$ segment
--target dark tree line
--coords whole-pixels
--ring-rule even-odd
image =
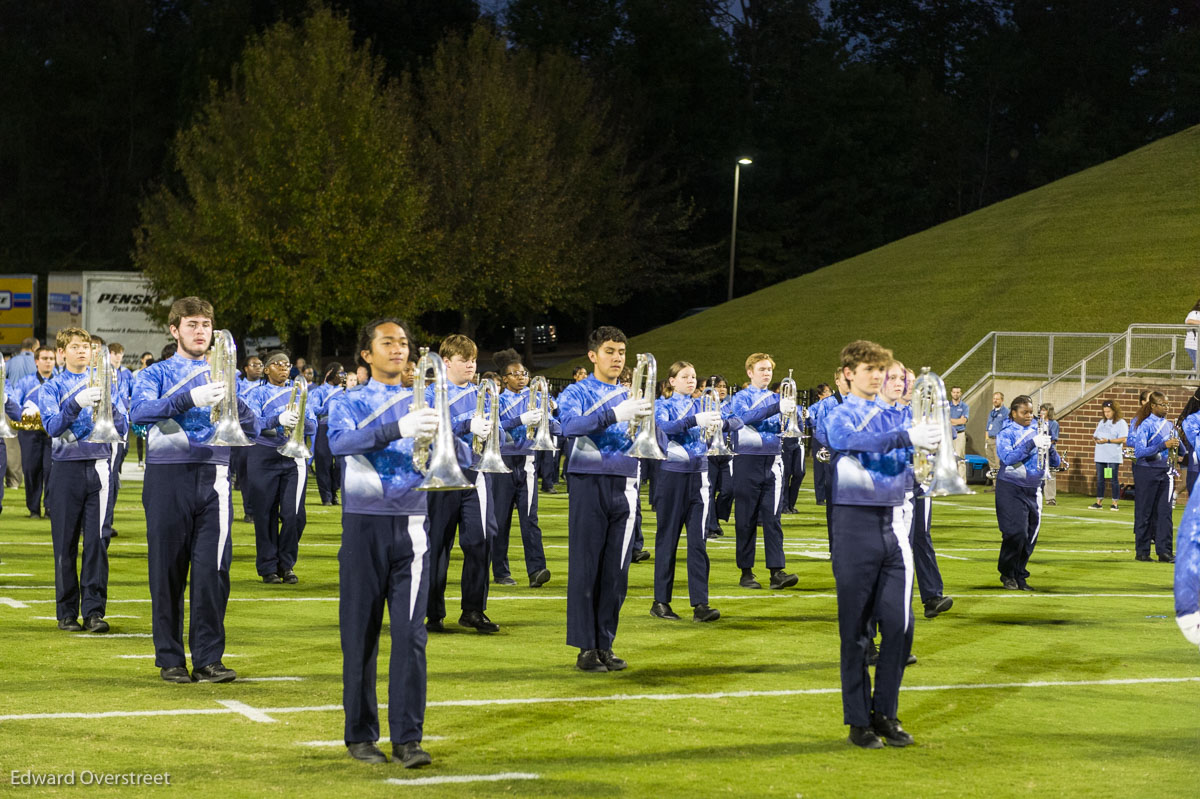
[[[685,242],[668,223],[635,241],[627,279],[597,275],[595,291],[625,301],[610,317],[636,331],[722,298],[734,159],[746,152],[756,160],[741,176],[738,295],[836,261],[1064,176],[1200,122],[1200,7],[1195,3],[1117,0],[662,0],[338,0],[332,3],[395,80],[428,64],[447,34],[467,38],[481,18],[517,52],[567,54],[589,75],[606,105],[606,124],[623,138],[631,173],[659,194],[641,202],[693,207]],[[226,82],[248,39],[280,21],[296,22],[309,12],[311,0],[96,0],[89,2],[0,0],[0,272],[129,268],[140,204],[152,186],[175,183],[169,152],[177,132],[191,124],[208,99],[210,81]],[[574,297],[555,307],[561,315],[582,320],[589,310]],[[554,254],[543,246],[534,262]]]

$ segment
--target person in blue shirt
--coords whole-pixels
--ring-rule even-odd
[[[1001,466],[996,485],[995,506],[1002,540],[998,561],[998,569],[1003,587],[1012,590],[1034,590],[1027,582],[1029,575],[1027,564],[1036,545],[1041,523],[1042,489],[1046,470],[1059,466],[1060,458],[1048,433],[1040,433],[1034,419],[1032,400],[1026,394],[1015,398],[1010,406],[1010,420],[997,439],[997,451]],[[1045,465],[1039,466],[1039,450],[1047,450]]]
[[[913,624],[911,605],[913,562],[910,541],[910,519],[905,517],[906,497],[911,489],[913,446],[932,451],[940,441],[941,429],[932,424],[909,427],[901,412],[878,401],[886,369],[892,360],[892,352],[871,341],[860,340],[848,344],[841,352],[842,371],[850,390],[843,403],[830,411],[825,420],[825,431],[832,454],[831,556],[837,595],[841,677],[844,723],[850,726],[849,742],[860,747],[905,746],[914,742],[897,719],[900,684],[912,644]],[[876,620],[881,636],[873,695],[867,662],[871,621]]]
[[[1106,400],[1101,404],[1102,418],[1098,423],[1093,435],[1095,441],[1094,460],[1096,471],[1096,502],[1089,507],[1093,509],[1101,509],[1105,494],[1106,481],[1111,483],[1111,510],[1116,512],[1119,508],[1120,491],[1119,484],[1119,473],[1122,457],[1122,448],[1126,444],[1129,428],[1128,423],[1122,418],[1119,404],[1113,400]]]
[[[949,406],[951,427],[955,434],[953,442],[959,475],[965,483],[967,477],[967,465],[965,459],[965,453],[966,438],[965,431],[969,415],[969,409],[968,404],[962,401],[963,389],[959,386],[951,386],[950,391],[950,399]]]
[[[56,342],[65,359],[65,371],[43,385],[37,399],[43,425],[52,442],[54,467],[51,471],[48,493],[56,571],[56,604],[59,629],[103,633],[110,629],[104,619],[107,601],[109,536],[103,528],[109,503],[113,444],[88,441],[95,427],[95,413],[101,410],[104,388],[89,385],[88,365],[93,356],[92,337],[82,329],[69,327],[58,331]],[[124,434],[128,429],[127,407],[118,395],[112,394],[109,399],[111,416],[117,432]],[[75,572],[81,538],[84,546],[80,573]],[[82,628],[76,619],[81,609],[84,620]]]
[[[4,406],[2,412],[8,416],[11,422],[21,418],[20,407],[15,399],[6,391]],[[4,439],[0,437],[0,464],[7,464],[7,446]],[[3,510],[3,500],[5,485],[4,475],[0,472],[0,514]]]
[[[426,699],[426,614],[431,566],[427,519],[427,494],[417,490],[423,479],[412,462],[414,438],[432,438],[438,429],[438,414],[432,406],[412,412],[413,391],[403,386],[403,374],[410,364],[412,340],[404,323],[392,317],[368,322],[359,333],[358,360],[369,368],[370,381],[349,391],[334,393],[327,406],[330,451],[342,460],[342,531],[339,555],[339,623],[343,665],[344,739],[350,756],[369,763],[388,762],[377,745],[380,735],[376,689],[376,661],[385,605],[390,615],[391,657],[388,672],[388,719],[394,759],[407,768],[429,765],[432,757],[421,748]],[[469,464],[469,449],[455,438],[459,465]]]
[[[1174,431],[1174,422],[1166,418],[1170,403],[1162,392],[1152,391],[1136,417],[1128,441],[1134,452],[1135,460],[1133,468],[1135,491],[1135,558],[1140,561],[1150,561],[1151,540],[1161,562],[1173,563],[1172,537],[1173,531],[1172,511],[1175,475],[1169,467],[1169,452],[1181,444]]]
[[[672,620],[680,618],[670,607],[673,591],[679,540],[683,527],[687,526],[687,546],[686,555],[689,600],[695,622],[711,622],[720,618],[720,611],[708,605],[709,559],[706,550],[705,526],[710,498],[708,460],[708,431],[719,426],[716,436],[741,427],[741,420],[737,417],[722,418],[717,410],[702,411],[700,400],[693,397],[697,381],[694,365],[678,360],[668,370],[668,395],[655,402],[656,429],[666,438],[665,452],[668,458],[661,463],[658,480],[657,525],[655,540],[655,564],[654,599],[650,612],[653,617]]]
[[[824,418],[831,409],[841,404],[849,390],[838,368],[835,372],[833,387],[823,396],[809,409],[813,446],[813,465],[815,498],[817,505],[826,507],[828,518],[829,496],[832,486],[831,479],[830,453],[824,429]]]
[[[40,346],[39,340],[30,336],[21,341],[20,350],[5,365],[5,379],[10,385],[14,385],[19,381],[32,374],[36,371],[36,353]]]
[[[529,586],[536,589],[549,581],[551,574],[547,567],[538,517],[538,474],[533,443],[528,431],[541,422],[544,410],[531,407],[530,376],[519,354],[512,348],[495,353],[494,360],[503,390],[500,396],[501,455],[511,474],[492,474],[493,505],[496,522],[496,535],[491,547],[491,561],[495,582],[504,585],[515,585],[508,562],[508,552],[513,512],[517,514]],[[551,418],[549,425],[550,433],[555,436],[560,432],[559,423]]]
[[[246,490],[251,494],[256,544],[256,569],[264,584],[294,584],[298,582],[294,567],[298,559],[298,546],[306,524],[304,501],[307,482],[307,463],[304,457],[288,457],[278,452],[298,425],[302,423],[305,436],[316,434],[317,423],[312,404],[306,400],[303,421],[291,405],[295,385],[287,376],[291,366],[286,352],[274,352],[265,361],[267,380],[247,393],[244,400],[256,417],[257,434],[248,450],[246,467],[247,477]]]
[[[247,461],[251,447],[236,447],[230,449],[230,471],[232,478],[233,488],[241,494],[243,510],[242,521],[252,523],[254,516],[252,499],[247,480]],[[264,374],[265,369],[262,359],[255,354],[244,361],[242,373],[237,377],[237,395],[244,401],[249,392],[263,383],[265,379]]]
[[[1046,423],[1053,446],[1057,449],[1060,432],[1059,424],[1055,417],[1055,410],[1053,405],[1049,403],[1043,403],[1038,410],[1038,418]],[[1057,483],[1056,470],[1048,470],[1043,483],[1043,502],[1049,506],[1056,506]]]
[[[458,623],[482,633],[495,633],[501,628],[486,615],[489,580],[489,548],[495,536],[495,521],[489,476],[475,469],[468,469],[464,476],[476,486],[473,491],[436,492],[429,497],[428,508],[432,571],[427,614],[427,629],[432,632],[444,632],[445,598],[450,556],[453,549],[456,532],[463,555],[461,579],[461,614]],[[492,431],[487,405],[483,416],[475,416],[479,388],[473,381],[477,366],[477,346],[468,336],[456,334],[444,339],[439,348],[439,356],[444,360],[449,384],[450,415],[454,434],[470,446],[475,435],[484,440]],[[434,385],[425,389],[427,406],[434,403]]]
[[[757,351],[746,358],[746,371],[751,384],[735,394],[722,408],[722,415],[727,419],[736,415],[744,425],[735,432],[733,469],[736,546],[736,563],[741,571],[740,586],[756,590],[762,587],[753,571],[757,546],[757,529],[761,524],[765,560],[770,573],[770,588],[777,590],[797,585],[798,577],[785,571],[786,564],[780,515],[782,507],[783,481],[782,453],[780,437],[781,414],[795,410],[795,400],[782,400],[769,390],[775,364],[770,355]]]
[[[43,518],[42,503],[46,502],[48,515],[48,494],[49,476],[52,469],[52,443],[43,426],[40,430],[17,431],[22,458],[22,470],[24,478],[26,507],[30,518]],[[10,387],[10,392],[21,407],[21,417],[40,414],[38,403],[42,386],[53,377],[56,360],[56,351],[48,347],[38,347],[36,353],[35,372],[21,379]]]
[[[1174,567],[1174,593],[1176,621],[1187,641],[1194,645],[1200,645],[1200,494],[1191,493],[1179,528],[1176,546],[1176,559]]]
[[[323,506],[338,505],[337,491],[340,480],[340,465],[329,449],[327,427],[328,403],[335,394],[345,390],[346,371],[340,362],[332,362],[325,366],[321,385],[309,387],[309,402],[313,404],[318,423],[317,432],[313,441],[313,468],[316,478],[319,497]]]
[[[155,660],[163,680],[174,683],[233,681],[238,675],[220,662],[225,648],[224,617],[229,595],[229,570],[232,557],[231,532],[232,514],[228,447],[204,444],[214,433],[213,408],[227,395],[224,382],[210,382],[210,366],[205,357],[213,338],[213,305],[193,296],[176,300],[169,309],[168,330],[178,346],[175,354],[140,371],[134,382],[131,422],[148,426],[147,461],[142,497],[147,521],[147,552]],[[188,675],[183,640],[184,594],[191,573],[189,641],[194,671]],[[257,433],[255,415],[239,397],[236,402],[239,426],[250,437]]]
[[[110,499],[104,524],[105,534],[110,537],[117,537],[118,533],[113,526],[113,516],[121,485],[120,475],[128,448],[128,435],[124,439],[113,445],[110,468]],[[131,401],[133,379],[131,371],[122,365],[125,347],[117,341],[108,345],[110,363],[116,376],[116,384],[113,391],[114,395],[119,397],[124,408],[128,409]],[[93,336],[93,346],[103,346],[107,344],[101,337]]]
[[[723,536],[724,532],[720,525],[720,521],[728,522],[733,508],[732,455],[708,456],[708,468],[710,497],[708,514],[706,522],[706,538],[713,539]],[[728,402],[728,384],[723,376],[714,374],[705,381],[705,387],[716,388],[722,403]]]
[[[1181,464],[1186,463],[1185,479],[1187,491],[1190,497],[1197,478],[1200,474],[1200,454],[1196,451],[1200,443],[1200,389],[1199,387],[1185,405],[1176,422],[1179,429],[1183,435],[1179,452]]]
[[[622,331],[612,326],[600,326],[588,336],[588,354],[594,373],[564,389],[559,396],[559,417],[563,432],[573,443],[567,467],[570,474],[568,524],[567,645],[580,649],[575,666],[585,672],[620,671],[628,664],[613,653],[620,612],[626,594],[638,500],[639,461],[626,454],[632,446],[629,422],[640,422],[654,412],[651,399],[634,400],[618,381],[625,364],[627,339]]]
[[[1004,394],[998,391],[993,393],[992,398],[993,405],[988,414],[985,436],[985,455],[989,464],[989,470],[987,474],[988,485],[993,485],[999,470],[999,462],[996,450],[996,441],[1000,432],[1009,420],[1009,413],[1008,408],[1004,406]]]

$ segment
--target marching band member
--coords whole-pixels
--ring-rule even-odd
[[[263,582],[270,584],[299,582],[294,567],[298,559],[298,544],[307,523],[304,502],[307,480],[307,463],[304,457],[289,457],[277,451],[288,439],[297,424],[303,424],[305,436],[315,434],[317,423],[312,405],[306,401],[304,419],[300,420],[296,409],[291,404],[295,385],[287,376],[291,367],[286,353],[276,351],[265,360],[267,380],[247,394],[244,401],[256,417],[257,434],[246,456],[247,489],[251,496],[256,544],[256,569]]]
[[[734,449],[739,454],[732,460],[735,502],[736,562],[741,571],[740,586],[758,590],[761,586],[753,572],[756,553],[757,529],[761,524],[766,565],[770,571],[770,588],[779,589],[795,586],[799,577],[786,572],[780,516],[783,485],[780,436],[780,414],[795,410],[795,400],[783,400],[768,390],[775,364],[767,353],[753,353],[746,360],[746,371],[751,380],[750,386],[737,393],[721,409],[725,419],[736,415],[745,425],[737,430]]]
[[[469,468],[464,474],[476,486],[473,491],[434,492],[428,499],[429,533],[432,571],[429,595],[427,630],[444,633],[445,599],[449,561],[457,531],[463,556],[460,625],[484,633],[496,633],[500,627],[485,614],[488,594],[489,546],[495,530],[490,495],[490,482],[485,474]],[[439,348],[439,354],[445,362],[449,387],[450,415],[455,434],[470,446],[472,436],[486,437],[491,431],[487,412],[481,417],[475,417],[478,387],[472,380],[476,372],[478,351],[474,342],[464,335],[456,334],[445,338]],[[425,388],[427,406],[434,404],[434,385]]]
[[[689,362],[677,361],[668,370],[668,396],[655,403],[655,414],[658,430],[667,437],[666,460],[662,462],[658,479],[657,526],[655,541],[655,599],[650,609],[651,616],[673,620],[681,618],[669,607],[673,591],[678,543],[683,527],[687,525],[687,546],[686,555],[689,601],[693,609],[693,621],[708,622],[720,619],[720,611],[708,605],[709,559],[706,550],[705,523],[707,519],[711,494],[708,479],[706,429],[720,424],[722,431],[735,430],[742,426],[738,416],[723,420],[717,411],[701,411],[699,401],[692,396],[697,384],[696,370]]]
[[[1052,404],[1044,403],[1038,408],[1038,418],[1047,424],[1053,447],[1057,448],[1059,433],[1059,424],[1054,417],[1054,408]],[[1055,471],[1048,471],[1043,484],[1043,501],[1050,506],[1056,506],[1057,483]]]
[[[11,421],[15,421],[20,418],[21,414],[19,405],[14,397],[6,393],[3,411]],[[3,499],[6,481],[3,467],[0,469],[0,513],[3,513]],[[7,446],[4,439],[0,437],[0,464],[7,464]]]
[[[601,326],[589,335],[588,354],[594,373],[562,390],[558,402],[563,434],[574,442],[567,468],[571,474],[568,513],[569,554],[567,600],[567,645],[580,648],[575,667],[586,672],[620,671],[628,666],[612,649],[626,592],[638,501],[639,461],[625,454],[632,445],[628,422],[643,420],[654,411],[650,399],[632,400],[628,389],[617,382],[626,361],[626,337],[617,327]]]
[[[64,356],[65,371],[42,386],[38,400],[43,426],[53,442],[53,461],[48,491],[55,564],[58,629],[106,633],[110,627],[104,620],[107,598],[109,537],[103,528],[111,496],[110,487],[113,444],[88,442],[94,428],[94,408],[98,410],[105,389],[88,385],[87,369],[93,355],[92,337],[82,329],[68,327],[57,332],[56,344]],[[110,393],[112,420],[117,431],[123,434],[128,430],[127,409],[119,396]],[[81,536],[83,544],[82,571],[77,575],[76,566]],[[81,609],[84,619],[82,628],[76,619]]]
[[[402,375],[408,364],[412,341],[403,322],[385,317],[366,324],[359,333],[358,360],[370,367],[370,381],[352,391],[336,392],[328,403],[328,433],[331,453],[343,459],[342,484],[342,533],[339,554],[339,621],[343,666],[344,739],[351,757],[376,764],[388,761],[376,744],[380,736],[376,691],[376,662],[385,604],[390,614],[391,657],[388,673],[388,720],[394,758],[406,768],[428,765],[432,758],[421,748],[426,698],[426,631],[424,627],[431,566],[426,512],[427,494],[416,490],[422,479],[412,463],[414,437],[432,437],[438,428],[438,415],[433,407],[410,412],[413,392],[402,386]],[[470,463],[464,445],[459,442],[459,462]]]
[[[1042,487],[1046,469],[1057,468],[1061,461],[1049,435],[1038,431],[1038,426],[1033,424],[1034,412],[1031,398],[1021,394],[1010,404],[1010,421],[1000,432],[996,444],[1000,468],[996,483],[995,502],[998,524],[1003,537],[997,564],[1002,584],[1006,589],[1033,591],[1026,581],[1029,575],[1027,564],[1037,543],[1042,513]],[[1039,450],[1046,451],[1045,464],[1039,465]]]
[[[1166,395],[1152,390],[1131,425],[1132,431],[1127,441],[1134,451],[1135,460],[1133,468],[1135,484],[1135,559],[1141,561],[1150,561],[1150,547],[1152,538],[1160,562],[1173,563],[1172,544],[1172,501],[1174,494],[1174,474],[1169,466],[1169,451],[1179,446],[1172,422],[1164,418],[1169,408]]]
[[[44,500],[49,514],[49,499],[48,495],[49,477],[52,467],[52,441],[46,433],[43,420],[42,430],[18,430],[18,441],[21,450],[26,502],[29,518],[42,518],[42,505]],[[19,416],[31,416],[40,413],[39,404],[40,394],[45,383],[53,377],[56,360],[55,350],[48,347],[38,347],[35,354],[35,371],[16,382],[12,391],[21,407]]]
[[[733,507],[732,456],[708,456],[709,489],[710,493],[708,515],[706,521],[706,537],[711,540],[725,535],[717,520],[728,522]],[[728,398],[728,384],[722,375],[712,375],[707,380],[705,385],[716,389],[723,404]]]
[[[318,422],[317,432],[313,442],[313,465],[320,499],[323,506],[338,505],[337,493],[340,482],[340,466],[338,460],[334,458],[329,448],[327,427],[328,403],[334,395],[344,390],[346,372],[340,363],[334,362],[326,365],[322,383],[309,389],[309,403],[312,403]]]
[[[528,434],[528,428],[541,422],[543,410],[530,408],[529,374],[516,350],[508,349],[495,354],[494,358],[503,388],[500,398],[501,454],[512,474],[493,474],[492,489],[497,530],[491,549],[492,568],[496,582],[505,585],[516,585],[509,570],[508,551],[513,511],[517,513],[530,588],[540,587],[550,579],[551,574],[547,567],[542,541],[542,533],[538,520],[538,476],[534,457],[533,442]],[[553,435],[559,432],[559,424],[551,419],[550,430]]]
[[[224,382],[209,382],[210,366],[204,359],[213,338],[213,307],[195,296],[175,300],[169,311],[168,330],[179,346],[175,354],[140,371],[135,381],[131,416],[133,423],[149,425],[143,500],[147,523],[149,577],[156,662],[163,680],[175,683],[202,681],[223,683],[235,679],[237,674],[220,663],[225,647],[224,616],[229,594],[229,570],[232,554],[230,537],[232,514],[228,464],[230,447],[204,445],[213,432],[212,408],[226,396]],[[183,643],[184,594],[191,571],[189,642],[194,672],[188,675]],[[249,436],[257,433],[253,412],[238,398],[239,425]]]
[[[833,389],[810,408],[814,457],[814,488],[816,496],[816,504],[825,506],[828,525],[832,479],[830,461],[823,459],[829,456],[829,447],[825,433],[824,420],[829,411],[843,403],[849,390],[839,369],[835,372]]]
[[[1190,493],[1189,498],[1178,533],[1174,571],[1174,589],[1176,621],[1186,639],[1193,645],[1200,645],[1200,494]]]
[[[1196,451],[1200,443],[1200,387],[1187,402],[1176,423],[1178,427],[1182,432],[1185,440],[1181,442],[1184,448],[1180,450],[1181,456],[1186,452],[1186,468],[1185,477],[1187,491],[1190,497],[1194,485],[1200,472],[1200,452]]]
[[[110,466],[110,498],[104,523],[105,534],[111,537],[117,537],[118,533],[113,526],[113,515],[121,484],[120,474],[128,449],[128,435],[123,433],[123,440],[113,445]],[[118,342],[108,343],[110,364],[117,380],[113,392],[124,408],[128,410],[132,397],[133,376],[131,371],[122,365],[124,350],[124,346]],[[102,346],[106,343],[99,337],[93,336],[93,346]]]
[[[942,435],[936,424],[906,428],[899,412],[887,410],[876,400],[892,353],[874,342],[859,340],[847,345],[841,353],[842,371],[850,390],[843,404],[834,407],[825,418],[825,431],[834,457],[832,462],[831,551],[837,594],[844,723],[850,726],[849,742],[861,747],[905,746],[913,742],[897,718],[899,690],[912,642],[911,590],[913,569],[908,527],[897,523],[896,508],[903,506],[911,481],[912,446],[933,450]],[[869,641],[868,624],[875,618],[882,635],[873,696],[866,658]]]
[[[252,523],[254,515],[251,494],[247,482],[247,460],[251,447],[235,447],[230,449],[230,470],[233,477],[233,486],[241,494],[243,510],[243,521]],[[251,390],[261,385],[264,380],[264,367],[262,359],[257,356],[250,356],[244,361],[243,374],[237,379],[237,395],[244,401]]]

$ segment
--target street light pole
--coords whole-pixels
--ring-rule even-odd
[[[731,301],[733,297],[736,244],[737,221],[740,172],[741,166],[754,163],[749,157],[742,157],[736,162],[735,167],[731,236],[727,301]]]

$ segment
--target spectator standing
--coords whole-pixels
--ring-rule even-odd
[[[985,455],[989,464],[989,470],[987,477],[990,484],[994,485],[995,478],[999,470],[999,460],[996,449],[996,439],[1008,420],[1008,410],[1004,405],[1004,396],[1002,392],[994,392],[993,397],[993,406],[988,415],[986,430],[985,447]]]
[[[21,379],[37,372],[34,352],[41,346],[37,338],[29,337],[22,340],[19,352],[6,362],[5,374],[7,382],[11,385],[15,385]],[[1193,363],[1195,360],[1194,341],[1192,347]]]
[[[965,449],[966,441],[965,430],[969,414],[968,404],[962,401],[963,389],[959,386],[952,386],[949,408],[950,414],[950,422],[955,433],[953,442],[959,475],[965,483],[967,476],[967,465],[965,459]]]
[[[1191,311],[1187,315],[1185,319],[1185,323],[1188,327],[1185,339],[1185,348],[1193,364],[1193,370],[1196,370],[1197,360],[1197,331],[1200,324],[1200,300],[1198,300]]]
[[[1039,408],[1039,418],[1044,420],[1048,423],[1050,439],[1056,450],[1059,437],[1059,424],[1054,418],[1055,407],[1049,403],[1044,403]],[[1056,473],[1055,469],[1047,468],[1043,491],[1043,500],[1046,505],[1056,506]]]
[[[1118,402],[1107,400],[1102,403],[1103,417],[1098,423],[1093,435],[1096,442],[1094,456],[1096,471],[1096,502],[1089,507],[1093,509],[1101,509],[1105,494],[1105,485],[1107,480],[1111,485],[1111,503],[1110,510],[1117,511],[1120,496],[1119,469],[1122,458],[1122,450],[1128,435],[1128,423],[1122,418]]]

